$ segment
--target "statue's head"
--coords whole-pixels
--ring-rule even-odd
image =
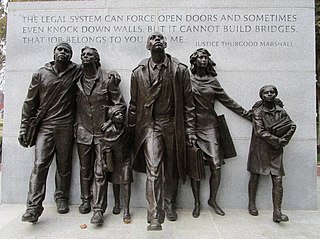
[[[217,74],[214,68],[216,65],[211,59],[210,57],[211,55],[209,51],[207,49],[203,48],[200,48],[191,54],[190,59],[190,65],[191,63],[190,69],[193,74],[196,74],[197,70],[197,68],[201,67],[205,68],[206,72],[206,74],[213,76],[216,76]]]
[[[125,119],[125,106],[121,105],[113,105],[115,106],[111,106],[108,111],[108,117],[112,122],[119,123],[123,123]]]
[[[91,47],[85,46],[85,47],[81,49],[81,56],[82,64],[85,64],[86,62],[91,60],[95,62],[96,67],[99,68],[101,66],[100,61],[100,56],[97,50],[97,49]]]
[[[70,61],[72,57],[73,52],[72,49],[72,48],[70,44],[66,42],[59,42],[54,48],[54,60],[56,60],[56,59],[61,52],[65,52],[63,54],[68,58],[65,60]]]
[[[162,33],[158,32],[153,32],[148,36],[146,48],[150,51],[154,52],[159,51],[164,51],[167,46],[166,38]]]
[[[278,94],[278,92],[277,88],[273,85],[266,85],[264,86],[260,89],[259,94],[260,98],[264,101],[274,101],[276,98]]]

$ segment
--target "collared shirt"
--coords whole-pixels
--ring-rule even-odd
[[[82,82],[81,82],[83,86],[84,91],[87,96],[90,96],[91,93],[95,84],[98,80],[100,76],[101,75],[97,73],[97,75],[96,76],[92,78],[87,78],[85,75],[83,78]]]
[[[164,62],[160,64],[155,64],[150,57],[149,64],[149,73],[150,87],[159,87],[161,88],[158,96],[154,103],[153,110],[153,115],[155,119],[163,117],[167,118],[168,117],[173,117],[174,113],[174,107],[173,84],[173,80],[170,76],[170,64],[167,55]]]
[[[162,78],[164,73],[168,67],[168,58],[166,55],[164,62],[163,62],[159,64],[154,63],[150,57],[149,66],[149,71],[150,75],[149,79],[150,81],[150,85],[154,85],[156,81],[157,83]]]

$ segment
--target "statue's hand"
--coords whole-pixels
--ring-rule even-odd
[[[279,144],[281,147],[285,147],[289,142],[288,140],[284,138],[280,138],[279,140]]]
[[[109,74],[109,79],[112,81],[110,82],[116,86],[120,86],[119,85],[121,81],[121,78],[119,74],[117,73],[119,72],[114,71],[110,71]]]
[[[196,145],[197,137],[196,136],[192,134],[188,134],[187,137],[188,145],[191,147]]]
[[[19,135],[18,140],[21,146],[25,147],[26,149],[28,147],[26,139],[26,133],[25,132],[21,132]]]
[[[243,115],[244,118],[250,121],[252,121],[253,113],[253,111],[251,110],[248,111],[244,110]]]
[[[109,122],[105,122],[101,124],[101,128],[102,132],[105,132],[108,127],[109,127],[110,123]]]

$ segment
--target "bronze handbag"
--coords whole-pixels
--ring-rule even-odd
[[[216,117],[218,122],[218,129],[220,137],[220,149],[223,155],[224,160],[225,159],[235,157],[237,156],[237,153],[231,136],[226,120],[224,115],[220,115]]]
[[[198,181],[205,179],[205,171],[204,164],[203,153],[201,149],[195,145],[191,147],[187,145],[187,175],[192,178]]]

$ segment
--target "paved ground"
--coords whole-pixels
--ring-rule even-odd
[[[79,239],[114,238],[119,239],[126,238],[146,238],[150,239],[163,238],[169,238],[194,239],[192,238],[241,239],[259,239],[263,238],[282,239],[286,238],[295,239],[320,239],[320,210],[316,211],[300,211],[294,210],[283,211],[289,216],[290,222],[278,224],[272,221],[272,210],[259,210],[260,215],[257,217],[250,216],[246,210],[226,210],[226,216],[222,217],[217,215],[210,209],[203,209],[199,218],[195,219],[191,217],[191,209],[184,209],[178,210],[179,217],[177,222],[172,222],[166,221],[163,225],[163,231],[157,232],[148,232],[146,229],[147,225],[146,220],[146,210],[142,208],[132,208],[132,215],[133,219],[131,224],[126,224],[122,223],[122,215],[112,215],[109,209],[106,213],[105,222],[103,226],[99,227],[91,225],[89,222],[91,215],[79,215],[77,206],[71,206],[71,210],[68,214],[62,215],[57,214],[55,206],[49,205],[45,205],[45,210],[38,222],[34,224],[21,222],[21,216],[25,209],[25,205],[19,204],[8,205],[3,203],[0,207],[0,239],[56,239],[60,238],[69,239]],[[320,204],[320,177],[318,177],[318,209]],[[87,229],[80,228],[80,224],[87,224]]]

